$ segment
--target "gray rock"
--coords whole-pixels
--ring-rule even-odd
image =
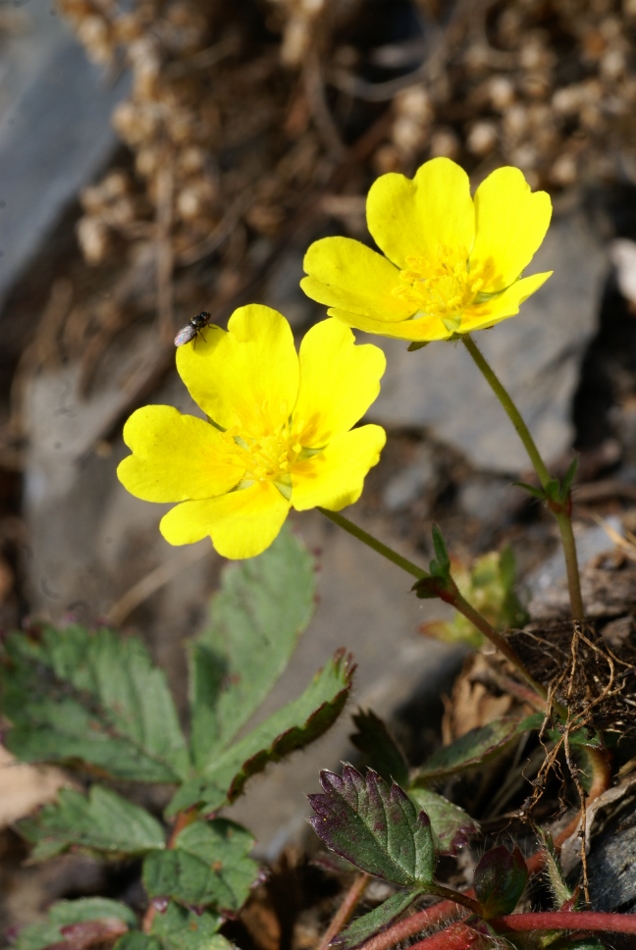
[[[531,268],[534,273],[552,269],[554,273],[547,283],[523,304],[519,314],[487,331],[475,334],[474,339],[512,396],[548,462],[570,447],[573,431],[570,419],[570,405],[584,349],[594,330],[602,279],[607,267],[606,254],[581,212],[574,212],[556,218]],[[430,426],[439,438],[462,450],[478,468],[514,474],[529,470],[526,453],[503,410],[462,344],[435,343],[409,354],[404,343],[373,336],[372,340],[387,352],[388,364],[381,394],[368,415],[387,426]]]
[[[53,2],[24,4],[26,29],[9,37],[2,51],[2,72],[0,76],[0,244],[0,305],[13,284],[21,275],[62,213],[84,185],[91,181],[113,152],[117,141],[109,122],[113,107],[125,94],[130,79],[123,73],[114,83],[87,60],[83,48],[73,39],[68,26],[56,12]]]
[[[396,512],[405,509],[417,498],[423,494],[435,490],[439,483],[440,479],[439,471],[435,461],[435,448],[427,443],[423,443],[418,446],[413,460],[391,477],[383,492],[383,500],[389,512]]]

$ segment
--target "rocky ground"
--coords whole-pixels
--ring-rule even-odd
[[[299,289],[303,249],[324,233],[365,234],[364,195],[375,174],[394,168],[410,173],[428,156],[444,153],[463,162],[477,182],[500,162],[519,164],[533,184],[553,192],[555,221],[533,267],[555,274],[515,317],[478,340],[516,400],[554,472],[566,470],[573,447],[581,453],[575,524],[582,562],[596,557],[615,543],[595,519],[600,515],[619,536],[636,528],[636,277],[636,177],[633,170],[635,4],[534,2],[463,4],[357,2],[312,4],[244,0],[235,16],[212,4],[139,4],[137,22],[124,23],[115,6],[65,0],[59,9],[37,2],[0,5],[0,616],[6,629],[31,617],[103,619],[144,637],[179,695],[184,685],[183,640],[199,628],[222,563],[207,543],[172,550],[156,531],[161,507],[137,502],[116,482],[115,467],[124,454],[120,424],[135,406],[153,401],[187,408],[187,399],[173,368],[172,334],[194,313],[205,308],[220,322],[247,299],[279,307],[300,334],[322,313]],[[460,345],[441,344],[410,354],[402,343],[374,339],[390,356],[381,395],[368,414],[390,434],[388,446],[351,518],[416,561],[430,557],[430,525],[439,522],[454,553],[465,559],[509,543],[516,555],[520,586],[538,610],[562,588],[563,572],[552,521],[512,482],[529,479],[527,460],[506,419]],[[404,740],[421,749],[438,743],[442,703],[465,652],[422,636],[418,628],[444,611],[415,599],[404,576],[312,512],[297,519],[297,527],[320,563],[319,603],[313,623],[263,715],[292,694],[340,645],[354,652],[358,665],[355,701],[391,718]],[[98,887],[98,870],[83,858],[66,859],[53,869],[26,871],[11,822],[53,793],[57,777],[4,762],[0,787],[2,921],[5,926],[32,920],[51,899]],[[352,755],[347,715],[320,743],[254,782],[234,813],[257,833],[259,854],[272,861],[305,841],[305,795],[317,789],[317,771]],[[162,117],[165,138],[147,119],[151,103]],[[88,61],[71,28],[81,37],[95,64]]]

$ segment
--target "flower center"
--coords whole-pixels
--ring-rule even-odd
[[[234,441],[246,452],[245,465],[245,473],[239,487],[246,487],[254,482],[271,481],[285,494],[289,492],[291,485],[291,471],[303,448],[292,431],[289,423],[285,422],[269,433],[256,438],[234,435]]]
[[[494,278],[494,267],[491,261],[479,265],[473,271],[466,247],[452,248],[439,244],[435,257],[410,256],[406,258],[407,267],[400,272],[400,283],[392,292],[412,304],[417,311],[416,316],[438,317],[448,330],[453,332],[459,329],[463,313],[473,306],[483,304],[491,295],[485,293],[485,288],[492,286]]]

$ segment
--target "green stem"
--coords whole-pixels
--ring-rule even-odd
[[[488,622],[460,593],[455,583],[451,579],[452,591],[445,596],[441,588],[437,594],[440,599],[450,604],[474,624],[512,664],[536,694],[546,701],[547,693],[545,688],[534,680],[508,642],[492,628]],[[318,506],[318,510],[330,520],[375,551],[419,580],[428,577],[428,573],[384,544],[367,532],[355,525],[340,513],[331,511]]]
[[[528,428],[511,397],[488,362],[470,336],[466,333],[462,338],[463,343],[477,366],[497,397],[512,423],[524,446],[543,489],[547,492],[552,479]],[[568,583],[573,619],[584,621],[584,611],[581,593],[578,563],[570,513],[563,507],[560,511],[552,509],[557,521],[561,535],[566,565]]]
[[[583,623],[585,617],[584,607],[582,598],[580,578],[576,547],[570,515],[565,512],[560,512],[555,514],[560,531],[566,564],[567,576],[573,619]]]
[[[427,572],[420,568],[368,533],[354,524],[345,517],[339,513],[317,506],[318,510],[330,520],[375,551],[417,579],[421,579],[427,576]]]
[[[544,700],[547,700],[547,690],[543,685],[535,681],[522,662],[510,645],[490,624],[461,594],[453,581],[454,590],[453,594],[449,596],[447,601],[460,613],[464,616],[497,648],[502,655],[506,657],[533,691]]]

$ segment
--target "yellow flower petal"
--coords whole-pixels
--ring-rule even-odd
[[[204,501],[188,501],[175,507],[162,518],[160,525],[161,533],[168,542],[175,545],[192,543],[210,535],[214,548],[224,557],[238,559],[253,557],[263,552],[277,536],[286,518],[290,504],[270,482],[260,482],[249,488]]]
[[[438,318],[425,317],[395,322],[386,322],[352,313],[336,308],[328,308],[328,315],[335,318],[349,326],[369,333],[416,342],[425,342],[449,339],[452,334]]]
[[[467,256],[472,247],[475,233],[475,216],[468,176],[460,166],[446,158],[437,158],[427,162],[419,168],[413,181],[397,173],[384,174],[371,186],[367,201],[367,223],[374,240],[387,257],[400,268],[406,267],[408,257],[437,259],[440,246],[452,249],[464,248]],[[340,301],[333,301],[337,306],[341,306]]]
[[[521,171],[513,167],[503,167],[491,173],[478,188],[475,195],[476,229],[476,240],[470,257],[471,269],[476,268],[491,259],[495,266],[496,282],[483,290],[499,290],[508,286],[519,277],[543,241],[551,219],[551,201],[546,191],[532,192]]]
[[[399,271],[385,258],[359,242],[349,238],[339,237],[328,237],[312,243],[305,256],[303,266],[308,276],[301,281],[302,290],[311,298],[323,304],[389,321],[403,320],[413,312],[413,305],[391,292],[399,287]]]
[[[474,314],[468,313],[463,316],[460,333],[468,333],[480,329],[484,329],[518,313],[521,304],[532,294],[541,287],[546,280],[550,277],[552,272],[546,272],[528,277],[516,282],[500,296],[483,306],[483,310]]]
[[[354,336],[350,329],[338,321],[330,319],[314,325],[306,334],[301,344],[299,356],[300,366],[300,381],[298,401],[293,414],[293,430],[301,445],[308,448],[325,446],[336,436],[349,430],[361,417],[378,395],[380,390],[380,379],[386,367],[386,358],[380,348],[370,344],[356,345]]]
[[[124,441],[134,454],[124,459],[117,469],[118,478],[130,493],[146,501],[161,502],[176,502],[191,498],[207,498],[227,492],[239,482],[245,470],[238,448],[226,437],[204,420],[180,413],[171,406],[147,406],[134,412],[125,425],[123,432]]]
[[[382,449],[386,441],[386,432],[378,425],[366,425],[336,437],[320,454],[295,466],[292,475],[292,505],[297,510],[305,510],[318,505],[336,511],[358,500],[362,491],[365,476],[370,468],[377,464]]]
[[[177,368],[193,399],[215,423],[225,429],[239,429],[248,432],[254,438],[269,432],[288,418],[296,401],[298,389],[298,360],[289,323],[281,314],[271,308],[259,305],[248,305],[235,311],[229,321],[227,332],[213,326],[202,331],[204,337],[177,349]]]

